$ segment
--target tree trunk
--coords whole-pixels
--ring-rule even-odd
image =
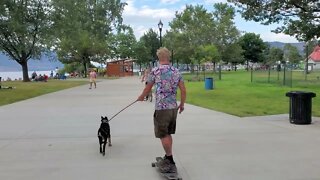
[[[22,60],[21,62],[23,63],[20,63],[22,67],[23,78],[23,82],[30,82],[30,79],[28,73],[28,69],[27,60]]]
[[[83,62],[84,70],[84,77],[87,78],[87,66],[86,62]]]

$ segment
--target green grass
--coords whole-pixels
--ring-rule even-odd
[[[189,74],[184,75],[185,82],[187,89],[187,103],[223,112],[241,117],[252,116],[270,115],[288,113],[289,111],[289,98],[285,96],[286,92],[299,90],[300,91],[309,91],[314,92],[318,95],[320,95],[320,83],[304,83],[292,88],[273,83],[251,83],[251,77],[250,72],[240,71],[236,72],[223,72],[222,76],[222,80],[218,80],[217,75],[207,74],[207,77],[214,77],[214,90],[205,90],[205,85],[204,81],[196,82],[188,82],[187,80],[194,76]],[[317,97],[312,100],[313,109],[312,114],[314,116],[320,116],[320,102]],[[204,77],[202,73],[200,77]]]
[[[2,86],[5,87],[16,87],[13,89],[0,89],[0,106],[13,103],[19,101],[20,101],[38,96],[49,93],[65,89],[85,84],[89,83],[88,82],[87,80],[78,80],[74,81],[70,80],[63,81],[59,80],[50,80],[47,82],[22,82],[20,81],[2,82]]]

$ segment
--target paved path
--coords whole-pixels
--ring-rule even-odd
[[[89,90],[87,85],[45,95],[9,105],[0,107],[0,180],[135,180],[147,179],[154,180],[160,180],[164,179],[150,166],[156,156],[163,156],[163,151],[158,140],[154,138],[152,117],[154,105],[149,102],[138,102],[120,114],[111,121],[113,144],[111,148],[107,147],[105,158],[98,153],[98,140],[96,135],[100,122],[100,116],[105,115],[110,117],[135,100],[143,87],[136,77],[113,80],[105,80],[98,83],[98,88]],[[184,180],[316,180],[320,179],[320,118],[313,118],[313,125],[293,125],[288,122],[288,115],[241,118],[187,104],[185,112],[178,117],[177,133],[174,137],[174,151],[178,169]]]

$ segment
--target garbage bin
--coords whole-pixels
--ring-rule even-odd
[[[311,124],[312,118],[312,98],[317,96],[316,95],[316,94],[312,92],[294,91],[290,91],[292,92],[287,92],[285,96],[290,97],[289,111],[289,115],[290,123],[295,124]]]
[[[207,77],[209,78],[205,78],[205,89],[208,90],[212,90],[214,86],[213,85],[213,78]]]

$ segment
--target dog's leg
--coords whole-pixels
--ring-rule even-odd
[[[99,140],[100,152],[101,154],[102,152],[102,145],[103,141],[102,143],[102,137],[100,136],[98,136]]]
[[[103,144],[103,153],[102,153],[104,157],[105,155],[105,149],[107,141],[105,140]]]
[[[109,140],[108,145],[110,148],[112,145],[111,140],[111,136],[109,136],[108,139]]]

